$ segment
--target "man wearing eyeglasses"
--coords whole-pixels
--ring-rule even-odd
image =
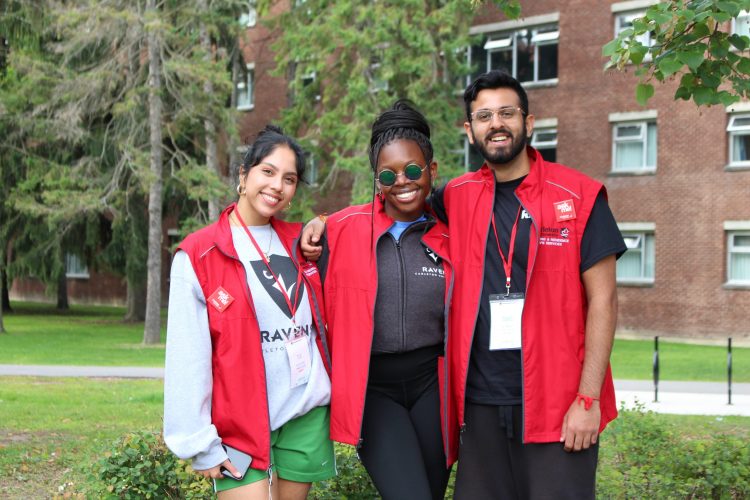
[[[546,161],[529,144],[535,117],[529,113],[528,98],[519,82],[505,73],[494,71],[479,76],[465,91],[466,119],[464,126],[470,142],[486,160],[480,169],[452,180],[431,199],[437,214],[448,223],[456,278],[450,317],[452,336],[448,340],[446,370],[448,401],[444,420],[448,462],[458,459],[455,499],[499,498],[594,498],[599,434],[617,413],[609,362],[617,314],[615,261],[626,249],[607,202],[602,184],[568,167]]]

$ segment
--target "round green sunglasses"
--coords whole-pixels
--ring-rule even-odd
[[[409,163],[404,169],[403,173],[397,173],[390,169],[381,170],[377,175],[377,179],[380,184],[384,186],[392,186],[396,181],[396,180],[399,175],[404,175],[408,180],[415,181],[421,178],[423,171],[427,168],[427,164],[423,167],[413,163]]]

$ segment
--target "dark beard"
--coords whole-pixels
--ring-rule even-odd
[[[474,139],[474,146],[481,154],[487,163],[497,165],[509,163],[519,155],[525,149],[528,139],[525,125],[523,126],[519,138],[511,134],[511,147],[509,151],[501,150],[491,154],[485,147],[484,141],[477,140],[473,130],[471,131]],[[492,130],[485,135],[490,135],[497,132],[497,130]],[[510,135],[510,131],[504,130],[508,132]]]

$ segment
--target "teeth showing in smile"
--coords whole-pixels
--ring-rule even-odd
[[[490,142],[497,143],[501,143],[506,141],[509,140],[509,136],[505,135],[499,135],[491,138],[490,137]]]
[[[269,195],[265,193],[261,193],[262,196],[267,203],[272,206],[278,204],[281,200],[280,198]]]
[[[417,190],[413,190],[413,191],[404,192],[396,194],[395,196],[399,201],[403,202],[407,202],[411,201],[415,199],[417,194]]]

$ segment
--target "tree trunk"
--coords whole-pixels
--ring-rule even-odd
[[[69,308],[67,288],[67,279],[66,274],[64,269],[58,276],[56,290],[57,288],[57,310],[68,310]]]
[[[161,318],[160,310],[161,306],[162,216],[162,146],[161,49],[159,28],[151,25],[147,36],[149,64],[149,118],[150,140],[150,166],[152,177],[149,192],[148,210],[149,218],[148,244],[146,312],[143,344],[155,344],[160,342]],[[154,19],[158,17],[155,0],[147,0],[147,17]]]
[[[7,279],[7,275],[3,269],[1,264],[0,267],[0,283],[1,291],[2,299],[1,297],[2,306],[0,309],[5,312],[12,312],[9,297],[9,284]]]
[[[204,120],[204,125],[206,149],[206,163],[209,170],[216,173],[221,179],[221,174],[218,163],[216,137],[216,127],[212,117],[208,113]],[[201,21],[200,24],[199,33],[201,46],[205,53],[204,57],[207,62],[212,60],[212,50],[210,37],[205,22]],[[210,223],[218,220],[220,207],[218,201],[214,196],[210,196],[208,203],[208,216]],[[214,92],[213,84],[210,80],[206,80],[203,87],[204,92],[209,100]],[[208,8],[206,0],[198,0],[198,11],[202,13],[202,18],[208,15]]]
[[[5,264],[4,257],[4,252],[0,251],[0,282],[2,285],[2,306],[0,306],[0,333],[5,333],[5,330],[3,320],[3,312],[5,309],[5,302],[7,291],[7,284],[6,275],[4,271]]]
[[[137,280],[127,279],[127,311],[124,318],[124,321],[129,322],[137,322],[144,321],[146,309],[146,284],[141,280]]]

